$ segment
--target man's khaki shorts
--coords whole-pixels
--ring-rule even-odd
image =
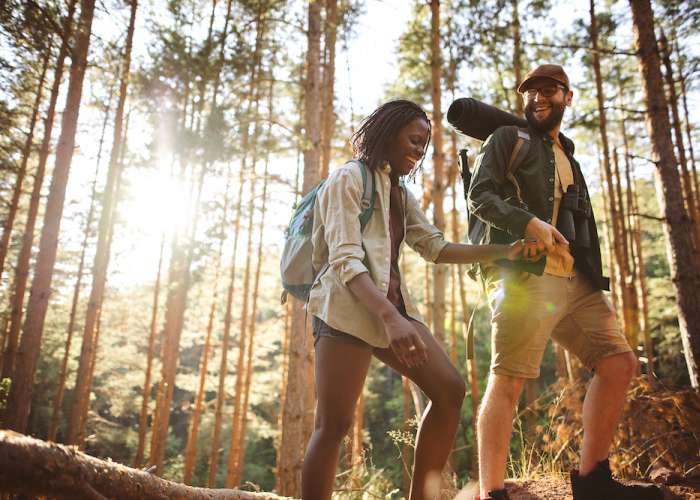
[[[538,378],[545,347],[550,337],[570,352],[576,355],[587,368],[593,369],[599,360],[608,356],[632,351],[617,323],[614,310],[602,291],[594,289],[587,279],[579,273],[573,278],[558,277],[546,274],[539,276],[527,273],[505,271],[490,287],[489,299],[492,313],[492,348],[491,369],[492,373],[521,378]]]

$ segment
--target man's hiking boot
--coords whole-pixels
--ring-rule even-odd
[[[654,485],[625,485],[612,478],[608,459],[598,463],[596,467],[587,476],[580,476],[577,470],[572,470],[570,476],[573,495],[573,500],[663,500],[663,493],[660,488]]]
[[[511,500],[507,493],[506,489],[501,489],[499,490],[493,490],[488,492],[488,496],[482,498],[476,495],[475,500]]]

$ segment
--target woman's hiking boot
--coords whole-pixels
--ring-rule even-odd
[[[482,498],[476,495],[475,500],[511,500],[505,488],[498,490],[493,490],[488,492],[488,496]]]
[[[652,484],[646,485],[627,485],[613,479],[610,468],[608,458],[596,464],[598,465],[586,476],[580,476],[577,470],[572,470],[570,476],[573,495],[573,500],[601,500],[605,499],[626,500],[663,500],[663,493],[660,488]]]

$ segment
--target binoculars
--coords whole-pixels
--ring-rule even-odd
[[[590,248],[590,235],[588,225],[588,221],[592,214],[592,209],[590,203],[579,189],[578,185],[574,184],[568,186],[567,190],[563,195],[558,214],[557,224],[557,228],[562,234],[571,244],[581,248]]]

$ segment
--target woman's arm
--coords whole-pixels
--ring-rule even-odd
[[[377,287],[370,277],[368,273],[364,272],[353,277],[347,284],[348,288],[361,303],[380,318],[389,337],[390,347],[400,361],[409,368],[419,366],[427,361],[427,350],[417,331],[411,322],[401,315],[397,309]]]
[[[439,254],[435,262],[438,263],[461,264],[467,264],[477,262],[489,262],[501,259],[514,260],[523,258],[523,250],[526,244],[523,240],[519,240],[509,245],[500,245],[496,244],[486,245],[472,245],[452,243],[448,243]]]

